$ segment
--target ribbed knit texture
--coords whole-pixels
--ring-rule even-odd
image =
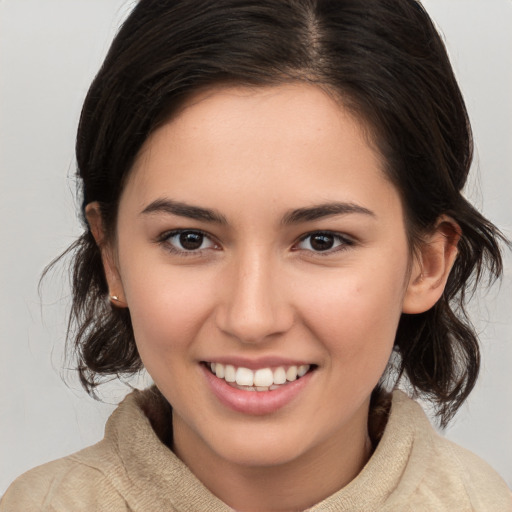
[[[142,392],[134,391],[119,405],[107,422],[104,439],[95,445],[69,456],[33,469],[20,477],[10,486],[0,503],[0,512],[214,512],[233,512],[230,508],[213,495],[188,469],[161,440],[169,437],[169,405],[154,388]],[[484,462],[476,456],[439,436],[431,426],[421,407],[400,391],[394,391],[390,415],[383,435],[372,457],[357,477],[348,485],[312,508],[308,512],[474,512],[512,512],[512,494],[501,478]]]

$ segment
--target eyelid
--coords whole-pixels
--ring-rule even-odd
[[[355,239],[344,233],[328,230],[315,230],[301,236],[291,249],[295,251],[300,251],[300,250],[308,252],[316,256],[328,256],[348,249],[357,244]],[[306,240],[316,235],[327,235],[331,236],[341,244],[325,251],[316,251],[308,249],[304,249],[296,248],[297,244]]]
[[[156,238],[155,242],[161,245],[164,245],[166,250],[177,255],[188,256],[197,256],[208,250],[213,249],[217,250],[221,248],[219,242],[214,236],[207,232],[197,228],[179,228],[166,231],[162,233]],[[357,243],[354,238],[344,233],[328,230],[316,230],[301,235],[292,247],[292,251],[304,251],[312,254],[316,256],[326,256],[349,249]],[[201,235],[212,243],[214,247],[209,247],[204,249],[190,250],[181,250],[169,242],[169,239],[175,236],[187,232],[196,233]],[[310,249],[305,249],[297,248],[298,244],[316,235],[329,235],[340,243],[333,248],[322,251],[317,251]]]
[[[160,234],[156,239],[156,243],[163,245],[168,252],[182,256],[196,256],[200,255],[205,251],[212,249],[212,246],[204,249],[190,250],[181,250],[169,242],[169,239],[177,235],[188,232],[192,233],[196,233],[201,235],[212,243],[215,249],[220,248],[220,245],[214,236],[200,229],[194,228],[179,228],[166,231]]]

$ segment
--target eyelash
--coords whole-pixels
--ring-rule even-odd
[[[210,248],[195,250],[187,250],[185,249],[181,250],[175,247],[170,241],[171,238],[187,233],[203,236],[202,244],[205,239],[210,241],[214,247],[218,245],[211,235],[199,229],[177,229],[170,231],[164,233],[158,237],[157,242],[165,247],[165,249],[171,253],[186,257],[201,255],[204,251]]]
[[[158,237],[157,242],[165,247],[171,253],[186,257],[201,255],[205,250],[211,249],[209,247],[204,249],[190,250],[176,248],[170,241],[171,238],[187,233],[203,236],[201,246],[205,239],[210,241],[214,247],[218,245],[214,238],[204,231],[197,229],[177,229],[163,233]],[[301,249],[318,256],[323,257],[331,255],[338,252],[344,251],[355,245],[355,241],[348,237],[339,233],[331,231],[314,231],[301,236],[291,249],[294,251],[300,251],[300,248],[295,248],[297,245],[315,236],[326,236],[334,238],[334,243],[338,242],[339,245],[323,251],[318,251],[306,249]]]
[[[323,257],[347,250],[351,247],[355,245],[355,241],[347,236],[336,232],[330,231],[314,231],[316,232],[311,232],[304,235],[299,239],[299,243],[303,242],[309,238],[316,236],[326,236],[334,238],[334,243],[338,242],[339,245],[329,249],[322,251],[306,250],[317,256]],[[300,250],[299,248],[294,250]]]

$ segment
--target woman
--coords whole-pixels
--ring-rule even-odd
[[[507,486],[483,461],[435,435],[419,406],[402,392],[387,393],[401,379],[436,405],[441,424],[446,424],[470,393],[479,371],[478,342],[463,314],[469,280],[488,267],[492,276],[501,275],[500,232],[460,195],[472,160],[471,136],[466,111],[443,46],[425,11],[415,1],[163,1],[141,0],[121,29],[85,101],[77,139],[77,156],[87,228],[75,247],[73,320],[82,384],[92,393],[101,377],[147,369],[157,386],[128,396],[108,422],[105,439],[96,446],[27,473],[14,483],[2,501],[3,510],[511,510],[512,502]]]

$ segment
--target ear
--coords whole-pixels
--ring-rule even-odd
[[[461,230],[458,224],[452,219],[446,216],[441,216],[438,220],[434,229],[428,234],[415,254],[410,277],[404,298],[402,309],[403,313],[414,314],[425,312],[435,305],[442,295],[452,267],[457,255],[457,245],[461,235]]]
[[[85,209],[86,218],[91,230],[91,232],[101,253],[103,266],[109,290],[109,298],[113,305],[119,307],[127,307],[125,296],[113,249],[107,239],[100,207],[99,202],[92,202],[87,205]]]

